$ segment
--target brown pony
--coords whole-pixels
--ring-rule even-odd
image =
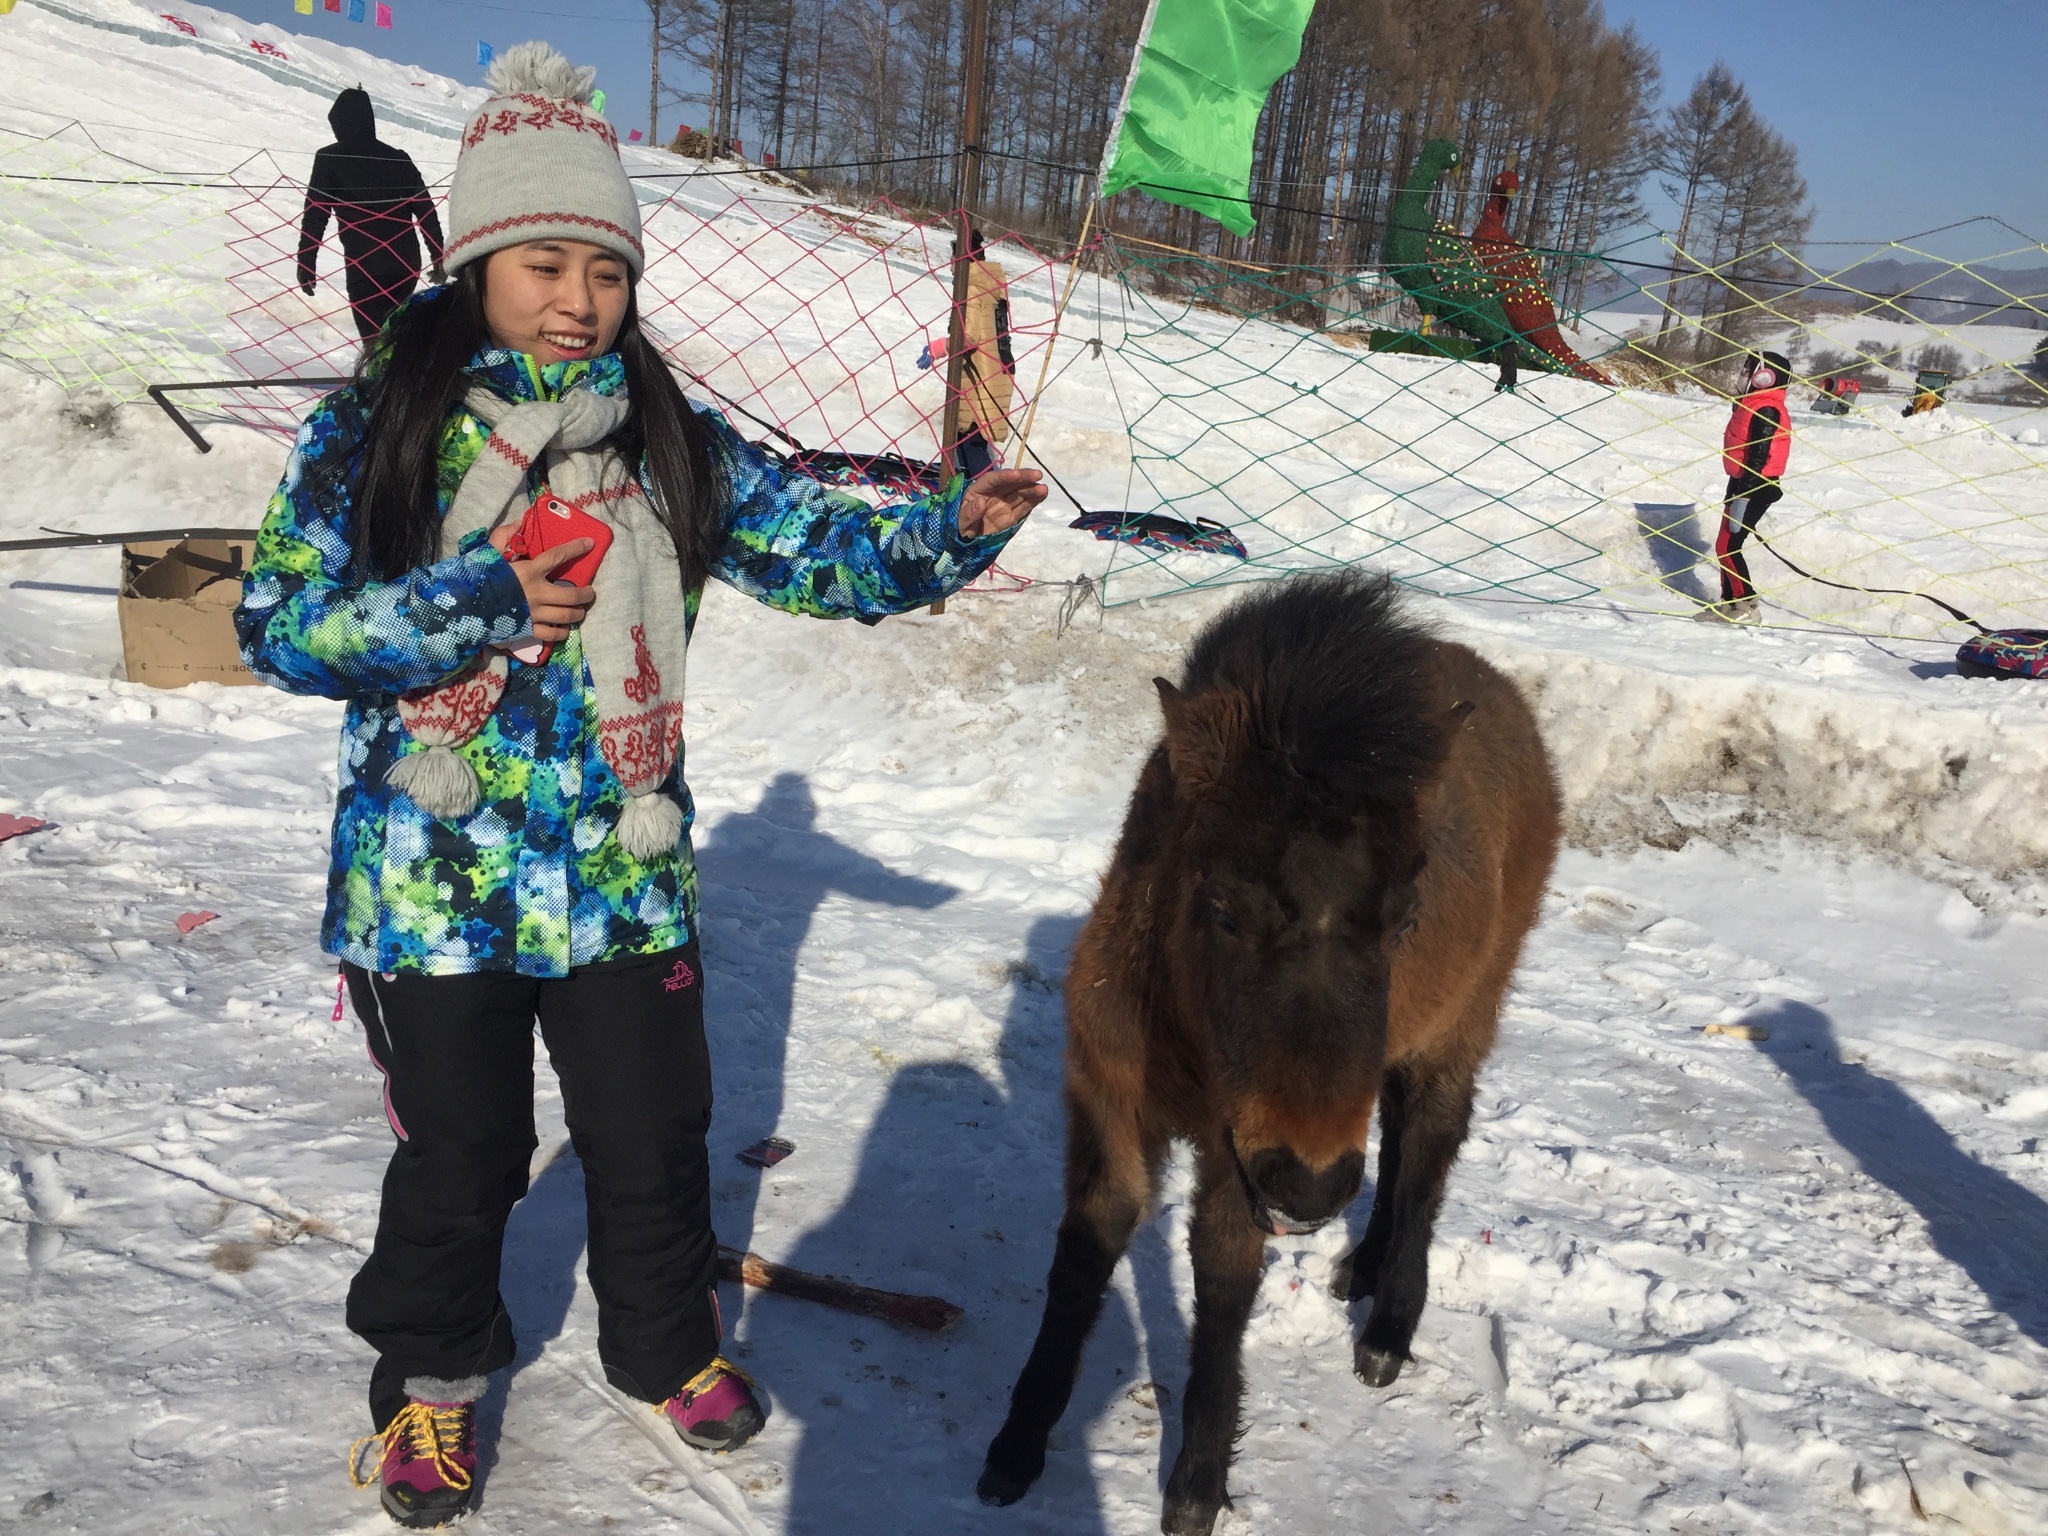
[[[1354,1353],[1355,1372],[1371,1387],[1390,1385],[1405,1362],[1426,1296],[1428,1248],[1449,1169],[1467,1132],[1476,1072],[1494,1044],[1497,1012],[1546,885],[1559,834],[1558,794],[1531,712],[1515,687],[1476,655],[1402,618],[1389,580],[1352,573],[1290,578],[1237,601],[1196,640],[1180,688],[1159,678],[1166,733],[1142,771],[1117,850],[1067,976],[1066,1197],[1040,1330],[977,1486],[984,1503],[1011,1504],[1037,1479],[1114,1267],[1154,1196],[1170,1141],[1192,1142],[1198,1171],[1190,1245],[1197,1303],[1181,1450],[1166,1487],[1163,1531],[1208,1534],[1221,1507],[1240,1414],[1242,1341],[1269,1236],[1311,1232],[1342,1214],[1361,1188],[1371,1111],[1380,1105],[1380,1150],[1373,1204],[1362,1242],[1333,1271],[1336,1295],[1374,1300]]]

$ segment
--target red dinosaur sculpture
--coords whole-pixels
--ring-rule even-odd
[[[1517,331],[1531,345],[1555,358],[1576,376],[1610,387],[1613,381],[1582,358],[1564,341],[1557,327],[1554,305],[1545,287],[1538,258],[1509,233],[1505,224],[1510,201],[1519,189],[1519,177],[1511,170],[1498,174],[1470,239],[1478,264],[1495,279],[1498,302]]]

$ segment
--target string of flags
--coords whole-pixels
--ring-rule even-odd
[[[393,25],[393,14],[390,5],[381,0],[374,6],[374,21],[376,28],[391,29]],[[366,20],[366,0],[347,0],[347,20],[360,24]],[[310,15],[314,12],[312,0],[293,0],[294,10],[300,15]],[[326,12],[340,14],[343,10],[343,0],[323,0],[323,8]]]
[[[384,0],[378,0],[374,7],[374,25],[381,29],[393,29],[394,21],[391,5]],[[347,0],[347,17],[352,22],[361,23],[370,18],[370,12],[365,0]],[[183,18],[171,13],[162,13],[160,17],[184,35],[199,37],[198,29]],[[289,56],[274,45],[258,39],[249,42],[251,49],[267,56],[283,59]],[[313,15],[313,0],[292,0],[294,12],[301,15]],[[343,11],[343,0],[323,0],[324,11],[339,14]],[[0,15],[8,14],[15,8],[16,0],[0,0]],[[489,46],[479,43],[479,63],[488,63]]]

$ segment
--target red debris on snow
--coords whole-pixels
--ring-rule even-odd
[[[18,816],[6,813],[0,813],[0,843],[15,837],[42,829],[50,825],[46,820],[30,816]]]
[[[199,35],[196,28],[191,24],[180,17],[169,13],[162,13],[160,18],[168,22],[183,34],[196,37]]]
[[[259,54],[283,60],[288,60],[288,54],[274,45],[259,39],[251,39],[248,46]]]
[[[182,934],[189,934],[199,927],[217,918],[218,914],[213,911],[201,911],[184,913],[177,918],[176,925]]]

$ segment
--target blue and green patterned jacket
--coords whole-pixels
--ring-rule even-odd
[[[528,608],[510,567],[477,533],[454,555],[391,582],[364,581],[352,568],[350,484],[367,417],[354,385],[321,399],[305,422],[265,520],[235,618],[243,658],[261,680],[289,691],[346,700],[323,948],[366,969],[447,974],[494,970],[557,978],[575,966],[682,945],[696,932],[696,873],[687,833],[673,855],[642,864],[609,836],[627,797],[598,749],[597,715],[578,634],[537,667],[513,663],[509,684],[485,729],[458,750],[476,770],[483,790],[477,810],[454,823],[431,816],[386,785],[386,769],[410,748],[395,707],[396,695],[446,679],[490,645],[525,633]],[[879,509],[786,471],[707,409],[730,489],[724,546],[712,573],[771,607],[816,617],[873,619],[915,609],[956,591],[993,562],[1009,534],[966,540],[956,527],[962,482],[928,498]],[[540,367],[526,354],[490,350],[472,364],[471,375],[509,400],[552,399],[579,382],[609,394],[623,385],[616,356]],[[446,426],[438,469],[442,513],[489,433],[480,421],[458,408]],[[693,815],[680,761],[664,791]],[[702,592],[677,595],[693,625]]]

